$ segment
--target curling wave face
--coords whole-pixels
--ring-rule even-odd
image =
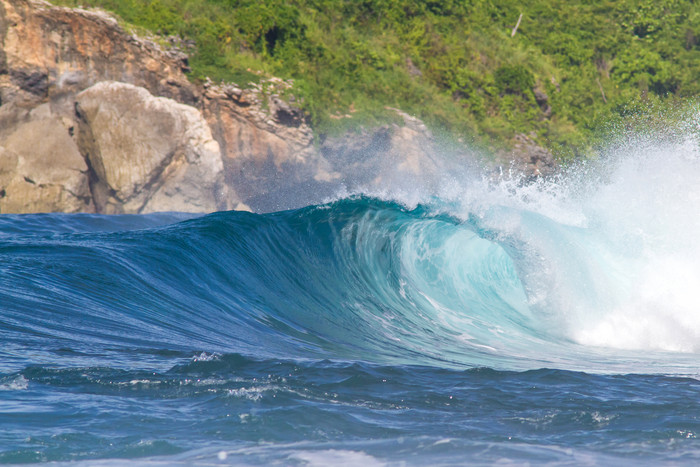
[[[81,339],[84,345],[185,348],[275,357],[347,359],[381,363],[476,366],[510,369],[553,367],[609,372],[636,361],[636,371],[693,372],[692,355],[700,351],[700,245],[700,220],[694,210],[700,197],[700,188],[689,182],[700,177],[700,164],[694,147],[673,146],[618,159],[603,166],[580,167],[562,179],[529,185],[473,179],[463,188],[424,198],[421,205],[389,192],[377,197],[353,196],[302,209],[261,215],[230,211],[161,226],[179,218],[165,216],[108,218],[97,216],[52,217],[50,228],[30,216],[4,217],[0,295],[7,311],[1,319],[5,329],[20,329],[41,347],[61,346],[61,339]]]
[[[484,235],[502,245],[513,259],[526,292],[531,310],[541,316],[548,315],[554,332],[583,345],[639,351],[700,352],[700,247],[697,239],[700,235],[700,187],[694,182],[700,175],[700,157],[697,141],[689,139],[674,144],[635,144],[628,150],[618,149],[614,157],[575,168],[560,179],[521,189],[498,187],[497,202],[473,203],[467,207],[468,216]]]
[[[9,310],[2,321],[17,325],[44,347],[61,346],[61,338],[82,340],[86,345],[191,348],[271,356],[315,357],[386,362],[483,365],[510,356],[501,349],[509,342],[516,349],[524,346],[522,340],[542,340],[533,324],[514,265],[501,246],[481,238],[455,218],[430,214],[427,208],[408,210],[396,204],[361,197],[294,211],[264,215],[236,212],[219,213],[160,228],[122,232],[99,232],[14,236],[0,247],[4,280],[0,293]],[[70,218],[73,231],[92,220],[93,216]]]

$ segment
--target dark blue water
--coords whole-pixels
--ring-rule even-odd
[[[700,463],[700,406],[698,301],[686,303],[680,290],[692,295],[697,287],[670,289],[651,297],[647,269],[674,278],[653,261],[658,253],[674,259],[680,251],[691,263],[671,263],[685,277],[697,271],[694,250],[676,239],[681,250],[665,250],[645,237],[626,236],[622,245],[602,214],[582,209],[591,223],[566,222],[539,209],[493,203],[465,211],[445,202],[410,207],[362,196],[280,213],[223,212],[195,218],[184,215],[114,216],[45,214],[0,216],[0,463],[60,462],[162,464],[218,463],[240,465],[431,465],[514,463],[593,464]]]

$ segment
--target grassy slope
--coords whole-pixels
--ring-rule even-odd
[[[241,84],[269,75],[295,79],[294,91],[311,117],[316,131],[323,133],[378,123],[393,117],[387,106],[401,108],[451,136],[494,148],[506,146],[515,133],[534,134],[537,141],[563,156],[585,153],[595,141],[602,122],[610,121],[641,105],[673,106],[679,99],[700,94],[700,6],[696,0],[471,0],[60,0],[61,4],[103,7],[118,14],[125,22],[164,35],[177,35],[195,40],[197,48],[191,52],[192,78],[232,81]],[[521,12],[523,18],[515,35],[510,36]]]

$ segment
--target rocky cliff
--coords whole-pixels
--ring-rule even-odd
[[[203,212],[226,209],[280,210],[320,201],[341,189],[380,189],[389,185],[418,179],[442,169],[433,157],[438,151],[434,138],[420,121],[397,111],[405,123],[314,142],[314,135],[300,110],[279,97],[291,84],[274,78],[244,89],[228,84],[194,84],[187,80],[187,55],[126,32],[113,17],[103,12],[57,7],[41,0],[0,0],[0,213],[61,211],[66,212],[134,213],[172,210]],[[523,161],[538,170],[548,155],[537,154]],[[533,153],[526,138],[519,145]]]
[[[202,99],[183,73],[187,62],[181,54],[164,51],[153,43],[136,38],[126,33],[113,18],[103,13],[55,7],[43,1],[19,0],[0,0],[0,199],[0,212],[39,212],[43,211],[129,213],[165,210],[205,211],[235,207],[239,200],[224,189],[222,164],[218,146],[197,105]],[[193,183],[194,173],[202,176],[203,183]],[[174,189],[178,180],[187,180]]]

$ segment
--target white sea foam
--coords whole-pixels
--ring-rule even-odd
[[[685,352],[700,352],[700,228],[700,148],[697,141],[688,138],[679,143],[645,148],[618,156],[621,160],[611,169],[609,182],[602,185],[583,205],[591,222],[593,234],[609,245],[607,277],[613,287],[608,287],[607,308],[589,314],[590,318],[579,317],[579,326],[571,333],[577,341],[587,344],[629,349],[652,349]]]
[[[330,449],[328,450],[311,450],[295,452],[289,456],[290,460],[299,461],[303,462],[303,465],[312,466],[327,466],[331,465],[340,467],[343,466],[354,466],[375,467],[387,465],[372,456],[360,451],[342,450]]]
[[[228,395],[235,398],[246,399],[253,401],[258,401],[265,395],[269,393],[274,397],[277,392],[278,392],[284,389],[282,387],[274,385],[264,385],[260,386],[244,387],[226,390]]]
[[[690,114],[676,131],[667,131],[663,140],[652,135],[628,135],[598,160],[579,164],[557,178],[523,185],[517,178],[505,177],[499,181],[463,171],[452,171],[441,176],[431,175],[431,183],[416,184],[413,190],[403,185],[388,186],[377,196],[401,202],[409,207],[438,200],[442,209],[476,226],[486,238],[503,246],[514,261],[527,297],[527,305],[540,320],[540,329],[584,345],[633,350],[655,350],[679,352],[700,352],[700,185],[700,117]]]
[[[0,391],[13,391],[24,390],[28,388],[29,381],[22,375],[16,376],[8,379],[6,378],[0,379]]]
[[[649,138],[640,138],[614,150],[600,161],[580,166],[559,180],[516,188],[511,181],[505,181],[480,198],[472,192],[463,205],[467,215],[477,216],[481,226],[493,233],[493,239],[505,246],[516,245],[508,251],[515,257],[530,305],[563,335],[585,345],[637,350],[661,350],[679,352],[700,352],[700,201],[700,143],[692,133],[673,142],[655,143]]]

